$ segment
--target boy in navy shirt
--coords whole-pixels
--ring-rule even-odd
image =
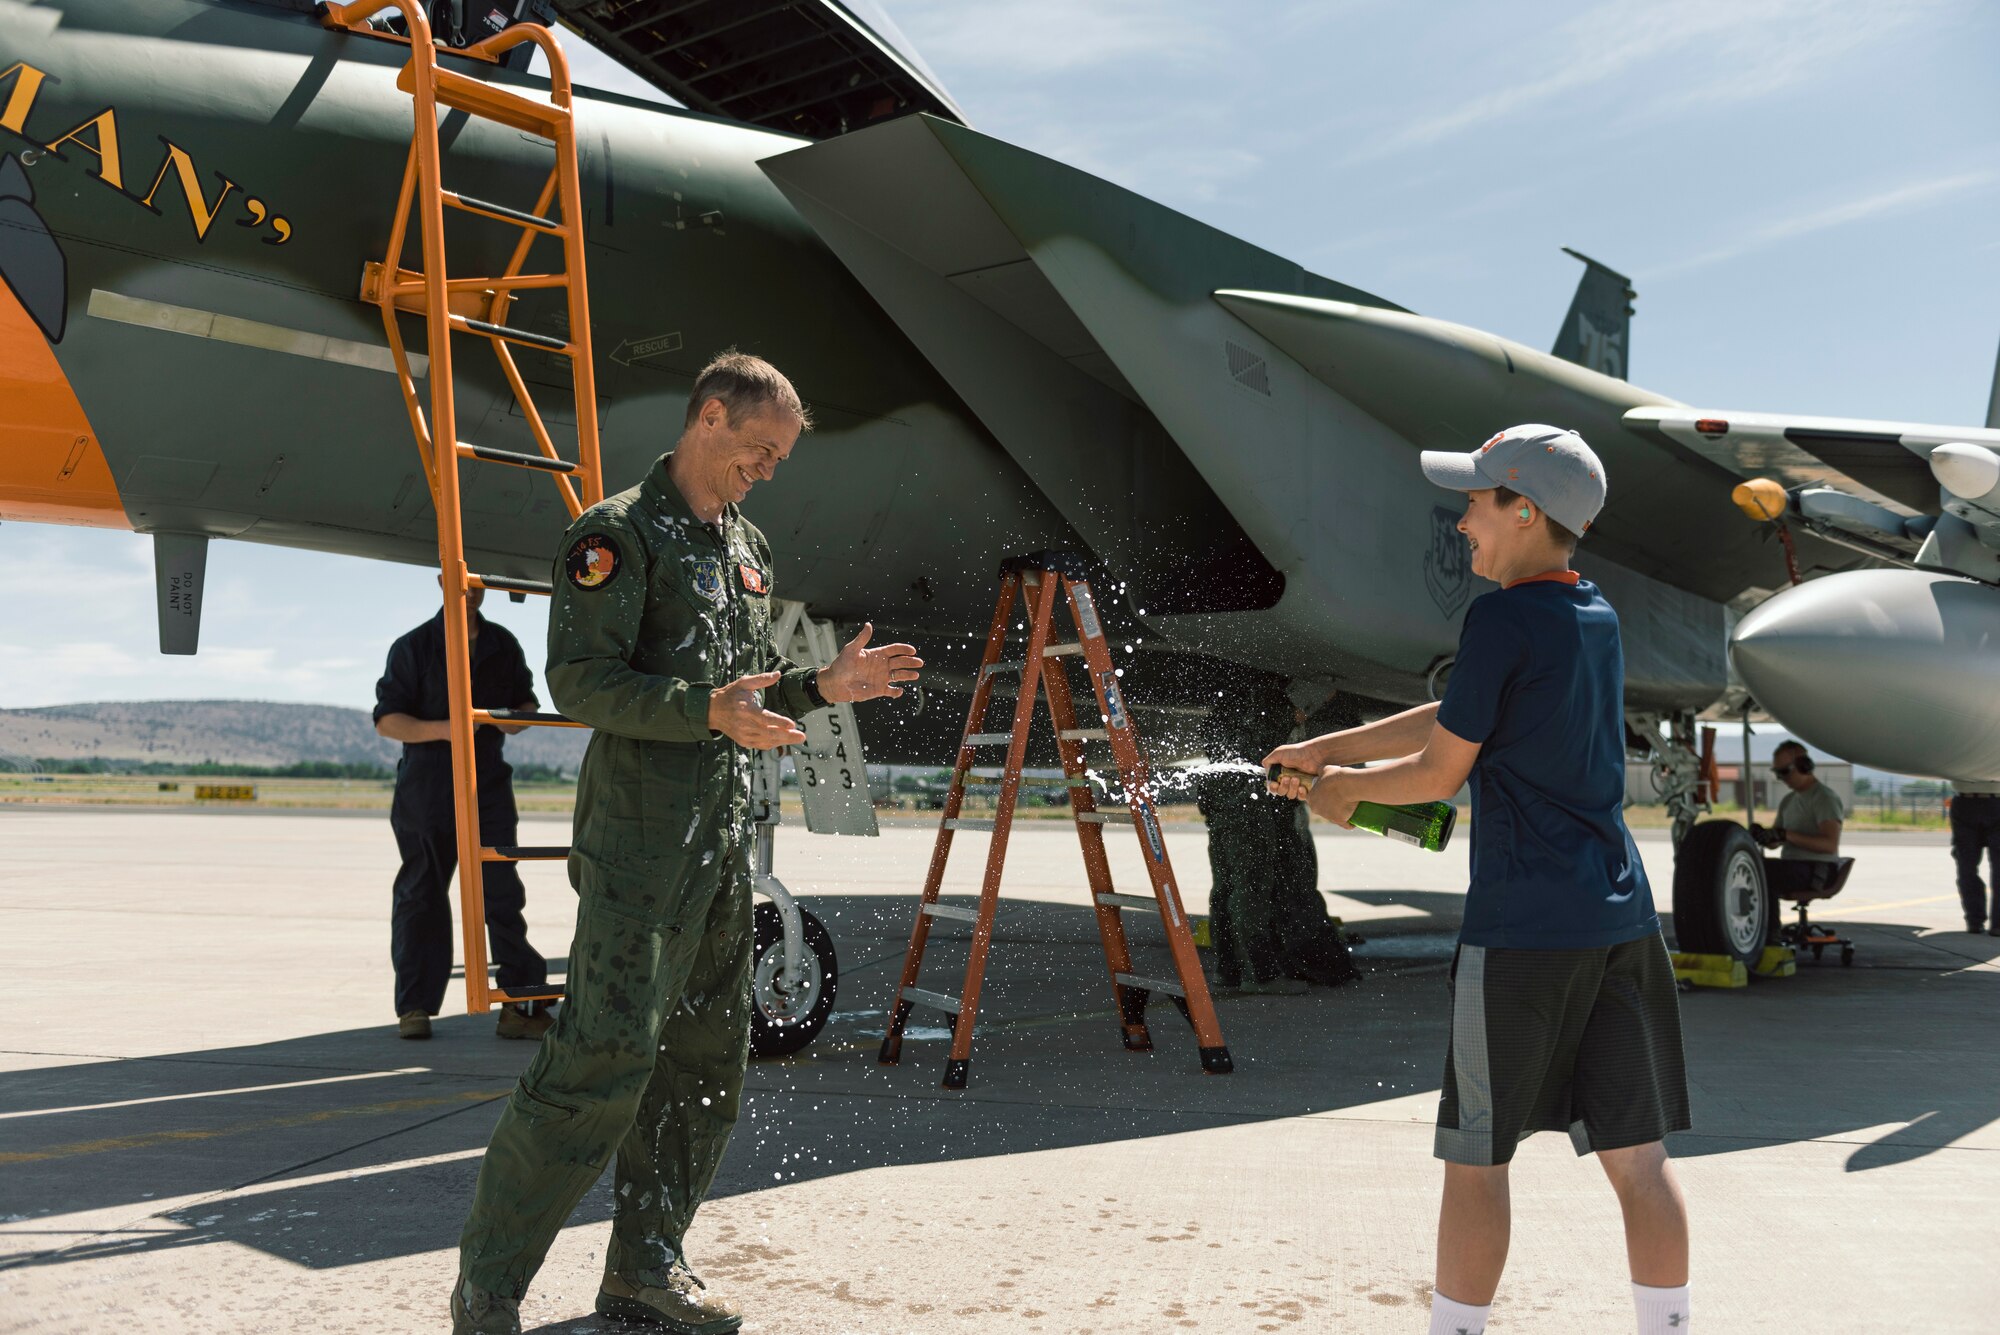
[[[1361,800],[1395,804],[1448,799],[1469,779],[1473,801],[1471,879],[1452,976],[1453,1014],[1434,1153],[1446,1161],[1431,1335],[1480,1335],[1505,1262],[1509,1235],[1508,1165],[1518,1142],[1539,1129],[1568,1131],[1580,1155],[1596,1152],[1622,1205],[1640,1335],[1687,1330],[1687,1214],[1662,1138],[1690,1126],[1676,987],[1645,872],[1621,816],[1624,791],[1623,658],[1616,615],[1595,587],[1568,568],[1577,540],[1600,511],[1606,494],[1603,464],[1576,433],[1539,424],[1504,430],[1469,455],[1424,451],[1421,465],[1433,483],[1469,494],[1463,521],[1474,572],[1503,586],[1470,604],[1444,700],[1372,724],[1275,750],[1264,762],[1319,776],[1311,791],[1287,775],[1273,789],[1342,824]]]

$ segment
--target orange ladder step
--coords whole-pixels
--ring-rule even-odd
[[[579,465],[566,460],[503,450],[460,442],[457,447],[458,456],[511,466],[567,474],[576,472]]]
[[[513,989],[489,988],[487,994],[494,1004],[502,1004],[538,1001],[559,1001],[565,998],[565,986],[559,983],[550,983],[535,987],[524,987]]]
[[[564,233],[561,224],[536,214],[527,213],[451,191],[442,191],[441,203],[460,210],[555,236],[560,236]]]
[[[470,587],[506,592],[513,594],[534,594],[552,597],[553,589],[551,582],[504,576],[470,574],[467,579]]]
[[[447,324],[453,331],[497,339],[572,356],[575,350],[573,344],[561,338],[454,314],[447,317]]]
[[[502,708],[498,709],[472,711],[474,723],[502,723],[529,726],[583,727],[589,726],[557,713]]]
[[[436,103],[553,141],[558,130],[566,129],[570,121],[569,111],[550,102],[528,97],[440,67],[432,66]],[[415,93],[414,62],[405,66],[396,83],[400,91]]]
[[[501,845],[481,849],[482,861],[503,861],[560,860],[568,858],[571,851],[570,846],[522,846]]]

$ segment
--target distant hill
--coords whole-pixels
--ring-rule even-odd
[[[280,767],[300,762],[375,763],[393,766],[401,746],[375,734],[369,713],[360,709],[310,704],[223,700],[112,702],[0,711],[0,753],[39,759],[100,759]],[[511,762],[547,765],[572,774],[580,764],[590,733],[580,728],[532,728],[509,738],[505,749]]]

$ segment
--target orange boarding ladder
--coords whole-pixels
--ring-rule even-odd
[[[1145,1052],[1153,1047],[1144,1014],[1151,992],[1169,994],[1195,1031],[1202,1069],[1219,1075],[1233,1070],[1176,887],[1152,794],[1149,768],[1104,637],[1085,563],[1067,553],[1045,552],[1007,561],[1001,569],[1001,587],[920,904],[880,1053],[882,1064],[897,1064],[908,1017],[916,1004],[947,1013],[954,1037],[942,1085],[961,1090],[967,1083],[975,1019],[995,920],[1002,873],[1037,697],[1045,691],[1126,1049]],[[974,925],[963,985],[957,996],[917,987],[932,922],[943,917]],[[992,832],[981,896],[976,909],[940,903],[941,885],[954,834],[958,829]],[[1120,911],[1156,911],[1166,932],[1176,976],[1172,981],[1135,975]],[[1110,823],[1133,825],[1153,891],[1151,896],[1118,894],[1113,887],[1102,833]],[[965,788],[979,747],[1007,747],[995,817],[989,820],[960,817]],[[1087,776],[1083,744],[1108,742],[1129,806],[1125,812],[1099,810]],[[1065,658],[1083,658],[1104,727],[1078,728]],[[1021,673],[1011,732],[983,731],[996,675]],[[1017,596],[1026,597],[1028,634],[1025,656],[1018,662],[1001,661]],[[1049,642],[1057,602],[1065,602],[1079,638],[1074,643]]]
[[[558,714],[472,707],[466,594],[473,589],[550,595],[548,582],[469,572],[465,560],[458,467],[461,460],[530,469],[551,476],[572,518],[603,498],[585,271],[583,221],[568,68],[565,54],[545,27],[521,23],[451,54],[490,63],[526,41],[540,47],[550,67],[550,96],[546,101],[440,67],[426,17],[416,0],[359,0],[320,7],[326,26],[409,44],[412,53],[396,84],[414,99],[414,131],[384,261],[364,264],[362,298],[379,305],[436,512],[444,613],[467,1008],[475,1014],[499,1003],[558,999],[559,984],[510,992],[489,986],[482,876],[485,863],[566,858],[567,847],[480,846],[474,732],[482,724],[583,726]],[[485,119],[550,143],[555,163],[532,210],[524,211],[449,191],[441,182],[440,109]],[[466,444],[458,439],[451,338],[454,333],[488,341],[540,449],[535,455]],[[572,367],[578,459],[561,459],[515,362],[510,344],[568,356]],[[499,277],[449,276],[443,222],[447,207],[520,231],[509,262]],[[519,292],[560,289],[567,296],[568,340],[507,326],[507,312]],[[397,318],[399,311],[427,318],[429,414],[419,399]],[[524,271],[533,242],[546,236],[561,246],[562,266],[546,273]],[[392,7],[402,15],[407,38],[373,30],[368,19]],[[400,267],[413,212],[421,245],[421,270]]]

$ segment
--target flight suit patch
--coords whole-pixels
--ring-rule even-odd
[[[751,593],[762,595],[768,593],[768,586],[763,572],[751,564],[739,562],[739,569],[743,585]]]
[[[594,591],[605,587],[618,575],[623,563],[619,548],[610,537],[598,534],[590,534],[579,538],[569,550],[565,558],[565,567],[569,581],[579,590]]]
[[[722,561],[715,557],[697,557],[692,562],[692,572],[694,587],[699,594],[713,602],[721,603],[725,596]]]

